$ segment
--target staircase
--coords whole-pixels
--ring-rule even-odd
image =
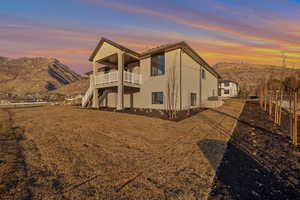
[[[89,102],[92,98],[93,94],[93,87],[89,87],[88,91],[86,92],[84,97],[82,99],[82,108],[88,107],[87,106]]]
[[[82,108],[84,108],[88,107],[89,103],[92,99],[93,93],[93,87],[90,87],[87,92],[86,92],[84,97],[82,99]],[[105,89],[102,93],[103,94],[99,95],[99,100],[100,106],[104,100],[109,92],[110,91],[109,89]]]

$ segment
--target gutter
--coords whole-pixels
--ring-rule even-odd
[[[180,110],[182,110],[182,49],[180,49]]]

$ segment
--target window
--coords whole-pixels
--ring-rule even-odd
[[[202,70],[202,74],[201,72],[202,76],[202,79],[205,80],[206,78],[206,72],[203,68]]]
[[[151,57],[151,76],[155,76],[164,75],[165,73],[165,57],[164,53],[156,55],[155,55]]]
[[[164,102],[164,97],[163,92],[152,92],[152,104],[163,104]]]
[[[224,90],[224,94],[229,94],[229,90]]]
[[[226,87],[230,86],[230,83],[228,82],[224,82],[224,86]]]
[[[197,102],[196,104],[197,97],[196,93],[191,93],[191,106],[196,106]]]

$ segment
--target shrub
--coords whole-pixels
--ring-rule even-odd
[[[246,99],[248,99],[249,95],[249,91],[243,90],[242,89],[239,93],[239,98]]]

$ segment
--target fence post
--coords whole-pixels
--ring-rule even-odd
[[[297,114],[297,107],[298,103],[297,100],[298,102],[297,97],[297,93],[295,90],[294,95],[294,121],[293,126],[294,124],[293,131],[293,143],[296,147],[297,145],[297,139],[298,141],[297,134],[297,117],[298,119]]]
[[[278,101],[277,103],[278,97],[278,92],[276,89],[275,94],[275,107],[274,120],[275,124],[277,124],[277,120],[278,110],[278,103],[277,105]]]
[[[292,112],[293,106],[293,93],[292,91],[288,92],[290,93],[289,100],[289,131],[291,140],[293,140],[293,110]]]

